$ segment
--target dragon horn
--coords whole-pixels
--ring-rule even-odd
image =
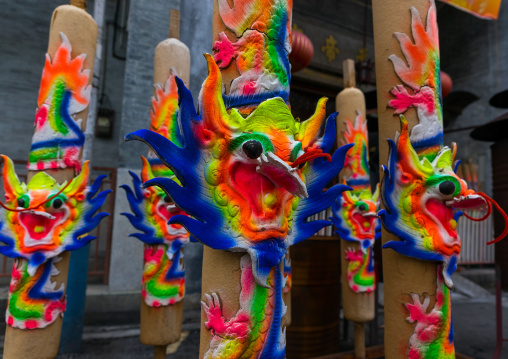
[[[318,102],[315,113],[307,120],[301,123],[299,132],[297,133],[296,139],[302,142],[302,147],[305,149],[314,142],[317,138],[319,134],[321,126],[325,118],[326,112],[326,104],[328,100],[327,98],[323,97]]]
[[[205,127],[210,130],[220,131],[220,132],[225,133],[229,132],[228,120],[229,116],[225,107],[222,95],[222,79],[220,71],[212,56],[209,54],[204,54],[207,61],[208,69],[208,75],[203,85],[199,96],[199,100],[201,115]]]
[[[141,157],[142,161],[142,165],[141,178],[142,182],[146,182],[149,180],[154,178],[153,172],[152,172],[150,164],[146,157],[142,156]]]
[[[432,164],[425,157],[421,162],[410,141],[408,125],[407,121],[403,115],[400,115],[401,128],[401,132],[397,142],[397,151],[399,164],[404,172],[409,173],[416,178],[431,175],[433,172]]]
[[[23,190],[17,174],[15,173],[13,161],[8,157],[4,155],[1,155],[4,161],[3,174],[4,189],[7,201],[11,201],[23,194]]]
[[[380,193],[380,184],[379,182],[376,186],[376,188],[372,198],[373,198],[373,200],[377,203],[379,203]]]
[[[72,197],[79,193],[83,193],[88,185],[89,171],[89,161],[84,161],[82,169],[78,176],[71,180],[71,182],[63,192],[66,196]]]

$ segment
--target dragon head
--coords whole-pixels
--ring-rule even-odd
[[[153,186],[144,189],[146,211],[148,220],[152,222],[157,232],[157,237],[165,239],[166,245],[176,240],[185,243],[189,241],[189,234],[182,225],[174,223],[170,225],[168,222],[173,215],[185,215],[173,202],[169,196],[159,187]],[[146,182],[156,177],[153,172],[153,168],[145,157],[142,157],[143,165],[141,175],[141,181]],[[160,176],[168,176],[168,179],[175,176],[171,173],[163,174],[160,170],[156,172]],[[167,172],[172,172],[166,167]]]
[[[109,214],[103,213],[95,214],[105,201],[107,194],[111,191],[104,191],[97,194],[104,175],[98,178],[90,189],[87,186],[89,171],[88,161],[84,163],[81,173],[71,181],[61,185],[51,176],[43,172],[36,173],[27,184],[20,182],[15,172],[12,160],[6,156],[2,156],[4,160],[3,177],[7,209],[3,210],[3,218],[0,231],[0,240],[7,245],[0,248],[0,253],[10,257],[20,257],[28,260],[28,271],[32,276],[40,264],[66,250],[72,250],[82,247],[95,237],[86,234],[96,227],[102,218]]]
[[[420,259],[440,261],[444,263],[443,274],[447,287],[453,286],[450,276],[454,272],[461,247],[461,241],[457,231],[457,221],[462,212],[455,213],[454,209],[470,209],[488,207],[484,197],[467,188],[466,182],[459,178],[454,171],[455,146],[442,148],[431,162],[425,155],[419,157],[411,144],[407,121],[401,116],[401,131],[396,143],[392,140],[388,140],[390,150],[388,166],[383,168],[385,173],[382,183],[381,198],[386,209],[379,212],[383,224],[387,230],[399,237],[401,241],[389,241],[383,247],[393,249],[399,253]]]
[[[145,188],[154,185],[162,187],[180,208],[192,217],[178,215],[171,218],[169,224],[180,223],[197,239],[212,248],[249,252],[253,260],[256,279],[264,286],[270,269],[281,262],[288,246],[307,238],[331,222],[325,221],[305,222],[309,216],[330,206],[335,197],[348,186],[338,185],[323,193],[323,188],[342,168],[345,155],[350,146],[343,146],[331,157],[326,153],[331,149],[335,136],[335,116],[328,120],[323,137],[319,136],[324,120],[326,99],[320,100],[315,114],[308,120],[301,123],[295,120],[285,102],[280,98],[267,99],[248,115],[244,116],[236,109],[226,110],[222,96],[222,81],[219,69],[210,55],[205,55],[208,63],[209,74],[203,86],[200,96],[200,116],[196,113],[190,93],[178,78],[180,117],[180,127],[183,137],[183,148],[152,131],[143,130],[127,135],[126,140],[138,139],[146,142],[162,161],[174,171],[180,183],[168,178],[156,178],[144,184]]]
[[[380,238],[381,230],[379,221],[377,217],[377,213],[379,209],[379,183],[373,195],[369,186],[361,190],[347,191],[343,192],[337,199],[332,206],[333,215],[332,220],[337,229],[336,233],[344,240],[360,242],[363,253],[373,245],[375,240]]]

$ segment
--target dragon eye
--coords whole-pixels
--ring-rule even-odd
[[[173,202],[171,200],[171,198],[167,195],[165,195],[164,199],[163,197],[164,202],[169,203]]]
[[[444,195],[452,195],[455,191],[456,189],[455,184],[451,181],[445,181],[439,184],[439,191]]]
[[[58,209],[62,207],[63,203],[62,199],[58,198],[57,198],[52,201],[52,206],[54,209]]]
[[[260,141],[254,140],[247,140],[242,146],[242,148],[247,157],[251,159],[255,159],[259,157],[263,152],[263,146]]]
[[[18,206],[19,207],[26,208],[26,202],[24,198],[18,198],[17,202]]]
[[[365,212],[363,211],[367,211],[367,209],[368,209],[366,204],[363,203],[359,205],[358,208],[359,210]]]

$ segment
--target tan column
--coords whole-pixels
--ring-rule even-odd
[[[94,20],[86,11],[86,0],[73,0],[71,5],[63,5],[56,8],[52,15],[47,53],[53,58],[56,51],[61,42],[60,32],[64,33],[72,46],[71,58],[73,58],[81,54],[86,54],[86,59],[82,68],[90,70],[89,83],[92,84],[97,34],[97,26]],[[55,322],[43,329],[36,329],[24,330],[13,328],[7,325],[6,330],[4,348],[4,359],[25,359],[36,358],[40,359],[53,358],[57,355],[60,339],[61,328],[63,320],[60,316]],[[67,251],[61,255],[62,260],[55,265],[61,273],[51,279],[59,285],[67,282],[69,260],[70,255]],[[66,169],[44,171],[53,176],[60,184],[75,177],[74,169],[68,168]],[[81,130],[85,131],[88,112],[88,107],[76,116],[83,119]],[[29,171],[28,180],[35,175],[36,171]]]
[[[144,298],[141,299],[140,326],[140,340],[143,344],[155,346],[154,351],[154,358],[165,358],[167,345],[175,342],[180,341],[183,316],[183,300],[171,305],[156,307],[151,307],[146,304]],[[190,74],[190,52],[187,46],[179,40],[180,12],[172,9],[170,13],[170,24],[169,37],[158,44],[155,51],[154,60],[154,66],[153,85],[160,85],[163,89],[170,75],[175,74],[182,79],[187,87],[189,86]]]
[[[396,132],[400,130],[400,122],[398,116],[394,115],[394,110],[388,107],[388,101],[393,97],[389,95],[392,88],[401,82],[394,71],[393,64],[388,58],[392,53],[404,59],[401,52],[400,45],[394,36],[394,32],[401,32],[411,36],[410,20],[411,22],[410,7],[414,5],[425,22],[429,4],[429,0],[415,0],[410,2],[403,0],[373,0],[373,11],[376,72],[379,130],[380,164],[387,165],[388,155],[387,139],[394,139]],[[402,303],[411,302],[410,292],[421,294],[426,293],[432,294],[436,292],[436,284],[437,262],[423,261],[400,255],[392,250],[383,250],[384,299],[385,311],[385,354],[387,359],[398,358],[406,358],[409,339],[414,330],[414,325],[406,322],[407,312]],[[408,121],[410,128],[418,123],[415,109],[411,108],[403,114]],[[383,228],[382,239],[383,243],[398,239]]]

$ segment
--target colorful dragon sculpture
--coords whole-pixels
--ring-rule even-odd
[[[130,207],[133,213],[122,213],[140,233],[135,233],[131,235],[145,243],[144,265],[142,281],[142,295],[147,305],[155,307],[173,304],[182,300],[185,289],[185,274],[183,266],[183,246],[189,242],[189,233],[179,224],[167,224],[172,216],[185,214],[174,205],[171,199],[164,191],[157,187],[149,187],[142,190],[142,183],[157,177],[170,178],[178,182],[172,170],[167,167],[150,151],[148,160],[142,156],[143,165],[140,179],[135,173],[130,172],[133,179],[133,189],[126,185],[120,186],[125,190]],[[182,140],[178,127],[178,92],[174,75],[170,75],[164,87],[156,84],[155,89],[156,95],[152,99],[152,105],[150,130],[170,140],[177,146],[182,146]]]
[[[332,222],[337,229],[336,233],[344,240],[359,243],[359,249],[347,248],[345,258],[348,263],[347,276],[349,286],[355,293],[370,292],[375,291],[375,276],[373,256],[373,247],[375,240],[380,238],[381,232],[381,226],[377,216],[379,208],[379,184],[373,194],[371,190],[368,147],[368,137],[367,124],[358,110],[354,123],[345,120],[346,129],[343,133],[342,144],[351,143],[355,145],[346,156],[343,179],[344,183],[353,188],[352,191],[343,192],[332,205]]]
[[[222,78],[218,67],[210,55],[206,55],[209,73],[200,95],[200,115],[196,114],[191,94],[178,78],[180,114],[179,125],[183,138],[183,147],[178,146],[153,131],[141,130],[126,136],[126,140],[141,140],[148,144],[161,160],[174,171],[180,183],[168,178],[156,178],[145,183],[143,187],[160,186],[174,200],[175,204],[192,217],[179,215],[171,217],[169,224],[180,223],[198,240],[214,249],[248,252],[251,264],[245,264],[243,271],[245,275],[249,266],[255,286],[255,300],[259,302],[241,318],[251,333],[253,326],[264,328],[255,335],[244,336],[246,331],[236,332],[237,325],[222,326],[243,345],[228,346],[232,339],[222,338],[217,334],[208,355],[231,358],[248,356],[250,348],[255,348],[260,357],[284,358],[285,341],[279,319],[283,312],[282,294],[283,278],[279,267],[289,246],[302,241],[330,223],[326,220],[307,222],[308,217],[330,206],[339,193],[349,187],[337,184],[323,193],[323,188],[343,167],[345,154],[351,145],[341,147],[331,156],[327,153],[332,148],[335,137],[335,115],[331,116],[326,123],[323,136],[319,137],[325,114],[325,100],[320,100],[315,114],[307,121],[300,123],[293,118],[284,100],[279,97],[265,100],[245,118],[236,109],[226,110],[222,95]],[[209,326],[218,333],[223,333],[212,321]],[[241,289],[247,295],[248,284]]]
[[[47,53],[39,91],[38,104],[35,120],[35,128],[29,158],[28,169],[33,170],[53,169],[70,167],[79,172],[81,166],[80,153],[85,140],[85,137],[81,129],[81,124],[84,118],[75,117],[88,107],[92,85],[88,85],[90,70],[82,70],[86,58],[84,54],[71,58],[72,47],[65,34],[60,33],[62,41],[56,51],[53,60]]]
[[[214,58],[221,68],[228,68],[234,60],[240,76],[232,81],[229,95],[224,97],[226,108],[255,105],[268,98],[280,97],[287,102],[289,97],[290,67],[288,55],[291,51],[291,26],[292,0],[235,0],[231,9],[228,0],[218,0],[218,8],[219,14],[226,28],[232,32],[238,40],[232,43],[224,32],[219,34],[219,41],[216,41],[213,48],[215,52]]]
[[[443,147],[431,163],[426,156],[420,158],[411,144],[407,122],[401,115],[401,131],[396,144],[392,139],[388,140],[390,149],[388,167],[384,167],[385,174],[382,184],[382,198],[385,208],[379,212],[383,224],[388,231],[396,235],[401,240],[385,242],[383,248],[391,248],[401,254],[425,260],[442,261],[444,282],[450,288],[454,287],[450,275],[455,271],[461,247],[461,241],[456,229],[461,212],[454,213],[454,209],[470,209],[487,207],[487,203],[484,197],[467,188],[467,184],[456,175],[453,168],[456,148]]]
[[[394,141],[389,138],[389,152],[388,167],[384,166],[381,194],[381,198],[385,208],[379,212],[384,228],[399,238],[384,244],[383,248],[391,248],[401,254],[419,259],[443,262],[438,268],[437,303],[431,312],[427,313],[429,302],[427,297],[422,305],[417,294],[412,294],[414,304],[405,304],[411,314],[407,321],[416,324],[408,352],[409,358],[454,358],[449,290],[453,285],[450,275],[455,271],[461,248],[461,240],[457,232],[457,221],[462,213],[453,210],[487,209],[487,217],[491,209],[490,201],[498,205],[485,195],[466,188],[468,184],[456,175],[454,165],[456,146],[443,147],[442,103],[440,90],[439,49],[435,2],[430,0],[426,28],[416,8],[411,8],[411,26],[414,43],[406,34],[398,33],[394,34],[400,45],[406,61],[394,55],[389,57],[397,75],[405,85],[396,85],[392,91],[395,98],[388,103],[399,115],[411,107],[415,107],[419,123],[412,128],[411,135],[405,117],[400,115],[401,132]],[[508,220],[503,211],[504,219]]]
[[[62,252],[81,248],[96,237],[89,234],[108,213],[97,213],[110,191],[99,192],[103,176],[99,177],[90,188],[87,187],[89,172],[88,162],[84,163],[81,173],[71,181],[61,185],[51,176],[43,172],[36,173],[27,184],[20,182],[14,170],[13,162],[7,156],[2,156],[4,160],[3,179],[6,196],[5,209],[1,211],[0,232],[0,241],[6,244],[0,248],[0,253],[16,259],[14,263],[6,319],[9,325],[22,329],[42,328],[50,324],[65,311],[65,299],[63,286],[56,290],[56,283],[51,282],[51,277],[59,273],[54,266]]]
[[[402,254],[425,260],[443,261],[443,279],[448,287],[452,287],[451,275],[455,269],[461,246],[461,242],[456,230],[459,213],[454,213],[454,209],[466,209],[488,207],[485,198],[466,188],[467,184],[455,174],[454,163],[456,148],[442,147],[442,117],[439,72],[438,34],[434,1],[430,0],[426,29],[416,8],[411,8],[413,43],[406,34],[395,33],[408,64],[394,55],[390,56],[396,73],[402,81],[414,91],[414,95],[408,96],[408,92],[403,85],[396,86],[392,92],[396,98],[388,103],[395,109],[395,114],[401,114],[412,106],[416,107],[419,123],[413,127],[410,136],[406,119],[401,115],[402,132],[396,142],[388,139],[390,151],[388,167],[384,167],[385,174],[383,182],[382,199],[386,209],[379,213],[386,229],[401,239],[384,244],[384,248],[391,248]]]

